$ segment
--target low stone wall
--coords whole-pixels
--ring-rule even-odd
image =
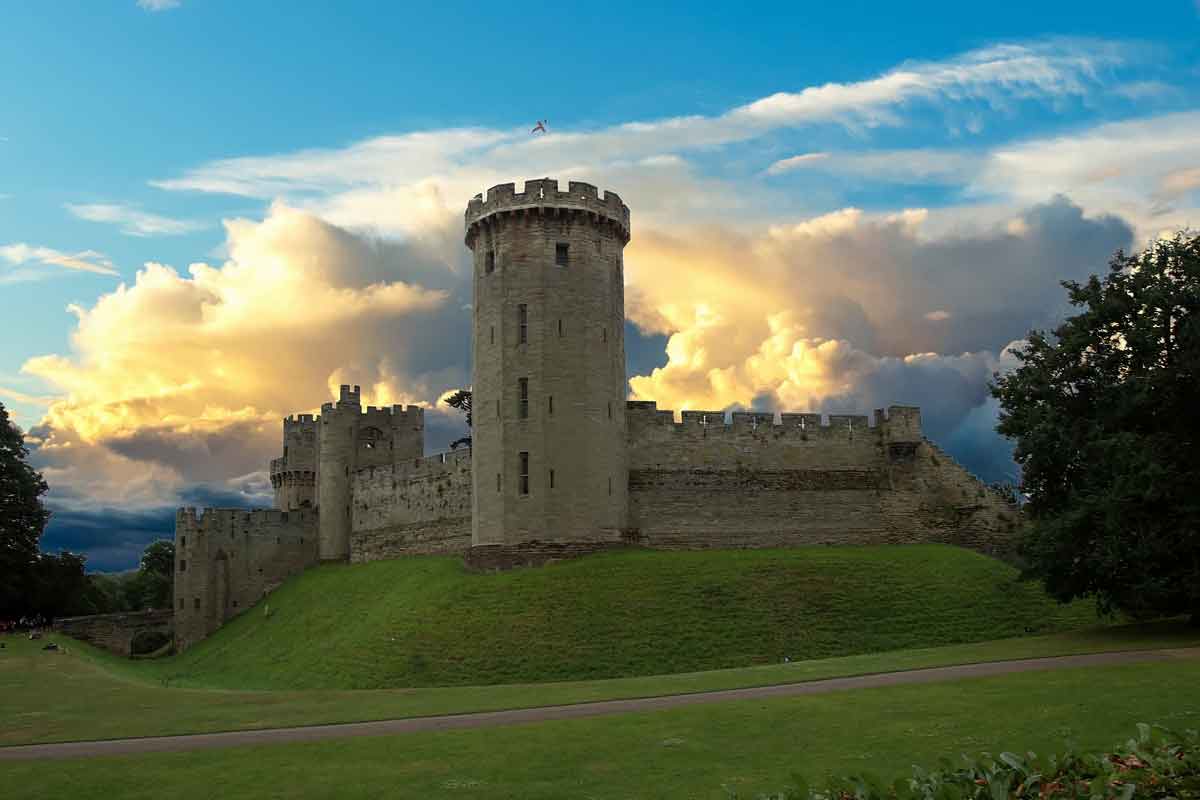
[[[624,542],[587,542],[532,541],[513,545],[483,545],[472,547],[464,553],[464,565],[472,571],[483,572],[504,570],[520,567],[542,566],[554,562],[605,551],[623,549],[631,546]]]
[[[54,622],[53,630],[127,658],[132,654],[132,643],[135,636],[144,631],[149,631],[172,635],[173,630],[174,612],[168,609],[141,612],[121,613],[63,618]]]

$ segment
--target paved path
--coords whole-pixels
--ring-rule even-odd
[[[805,682],[633,699],[616,700],[510,710],[260,730],[0,747],[0,762],[33,759],[59,759],[185,751],[251,745],[318,741],[327,739],[500,726],[673,708],[724,701],[799,696],[865,688],[930,683],[958,679],[1077,667],[1130,664],[1187,658],[1200,660],[1200,647],[1118,652],[990,662],[810,681]]]

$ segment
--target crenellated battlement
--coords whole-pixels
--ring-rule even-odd
[[[285,441],[290,438],[297,438],[301,437],[306,433],[315,436],[319,418],[312,414],[301,414],[297,415],[289,415],[283,419],[283,425]]]
[[[318,513],[312,509],[299,509],[288,511],[276,509],[244,509],[205,507],[198,510],[196,507],[183,507],[176,510],[176,527],[177,535],[181,532],[205,533],[217,531],[228,532],[235,526],[239,528],[253,528],[277,526],[289,523],[298,523],[302,525],[307,522],[315,524]]]
[[[420,406],[408,405],[409,406],[394,405],[390,407],[381,407],[369,406],[361,413],[361,424],[382,427],[390,427],[401,426],[424,429],[424,408]]]
[[[788,437],[838,440],[868,435],[884,437],[889,442],[921,442],[920,411],[917,407],[895,406],[874,411],[874,426],[867,415],[782,412],[731,412],[728,416],[724,410],[687,410],[680,412],[680,421],[676,422],[674,410],[658,409],[655,401],[627,401],[626,412],[630,436],[636,436],[637,432],[650,426],[667,427],[682,434],[702,434],[706,436],[717,436],[753,432],[769,434],[774,438]]]
[[[630,210],[615,192],[605,191],[602,196],[595,185],[570,180],[566,191],[561,191],[557,178],[528,179],[524,185],[524,191],[517,193],[513,183],[500,184],[489,188],[485,196],[479,193],[469,201],[465,214],[466,240],[469,247],[479,224],[486,224],[494,215],[512,213],[586,213],[600,220],[606,220],[616,225],[624,241],[628,241],[630,234]]]

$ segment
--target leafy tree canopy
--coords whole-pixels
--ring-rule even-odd
[[[38,559],[39,541],[50,516],[40,498],[47,492],[47,485],[40,474],[27,463],[28,452],[21,432],[11,420],[6,408],[0,402],[0,617],[17,616],[24,610],[25,600],[30,591],[34,567]]]
[[[1105,277],[1092,276],[1086,283],[1064,282],[1071,304],[1079,310],[1051,333],[1031,331],[1026,344],[1014,352],[1020,367],[995,379],[991,390],[1002,406],[997,431],[1014,439],[1031,525],[1021,548],[1031,574],[1041,578],[1052,595],[1063,601],[1094,595],[1103,611],[1121,610],[1140,618],[1187,613],[1200,621],[1200,236],[1179,235],[1135,255],[1115,254]]]
[[[140,571],[155,573],[171,579],[174,575],[175,551],[173,540],[160,539],[151,543],[145,548],[140,561]]]

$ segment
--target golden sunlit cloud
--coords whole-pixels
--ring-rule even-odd
[[[229,259],[221,265],[193,264],[184,275],[166,264],[147,263],[132,282],[104,295],[90,308],[74,305],[68,309],[77,319],[72,356],[48,355],[28,359],[22,370],[45,381],[57,394],[36,431],[39,458],[49,465],[48,475],[80,484],[130,482],[134,462],[153,464],[143,494],[170,489],[185,480],[218,479],[262,469],[279,436],[278,419],[286,414],[315,408],[330,397],[339,381],[367,384],[369,402],[409,402],[445,387],[428,384],[431,370],[413,369],[401,343],[405,335],[435,325],[450,296],[448,289],[425,287],[400,280],[407,262],[420,261],[419,254],[356,236],[300,211],[277,204],[263,221],[234,220],[226,223]],[[103,468],[108,479],[80,479],[87,463]],[[93,445],[109,451],[105,456],[80,456]]]

